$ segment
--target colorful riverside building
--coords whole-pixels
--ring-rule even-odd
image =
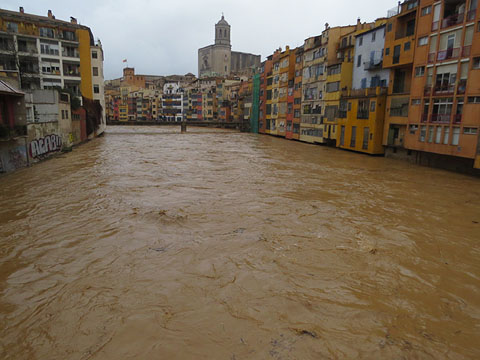
[[[266,134],[267,104],[267,83],[268,73],[271,77],[272,65],[272,61],[271,56],[261,64],[260,71],[260,81],[259,88],[260,86],[259,97],[259,110],[258,129],[259,133]]]
[[[337,135],[337,116],[339,105],[341,78],[341,71],[339,71],[340,77],[330,77],[331,82],[327,79],[327,69],[329,65],[338,65],[337,50],[340,37],[353,32],[360,24],[330,28],[326,23],[326,28],[320,36],[312,37],[305,40],[304,47],[303,77],[302,81],[303,91],[300,140],[312,143],[331,144],[335,144]],[[330,75],[335,75],[341,67],[339,67]],[[347,82],[348,77],[344,76]]]
[[[405,149],[405,139],[407,132],[407,128],[409,112],[410,94],[412,81],[414,53],[416,48],[419,44],[416,41],[416,33],[418,13],[418,1],[414,0],[410,0],[404,2],[397,7],[389,11],[389,17],[386,24],[386,31],[384,49],[383,68],[390,71],[383,139],[383,143],[387,155],[393,155],[397,153],[406,154]]]
[[[271,55],[267,58],[270,62],[270,70],[266,75],[266,102],[265,131],[266,135],[271,133],[272,109],[272,105],[273,71],[273,55]]]
[[[304,49],[302,45],[295,50],[295,64],[294,69],[295,73],[294,77],[293,98],[293,103],[292,108],[293,112],[292,119],[292,127],[291,134],[287,133],[287,138],[295,139],[296,140],[300,140],[300,134],[301,112],[302,88],[303,64],[303,55]],[[287,130],[288,128],[288,122],[287,124]],[[288,101],[291,103],[291,100]]]
[[[415,150],[417,162],[424,163],[442,162],[445,166],[480,169],[480,140],[479,136],[480,116],[480,19],[476,0],[459,0],[435,2],[431,0],[424,0],[417,11],[416,46],[413,64],[411,95],[408,118],[408,130],[405,136],[405,147],[410,150]]]
[[[337,146],[341,148],[375,155],[385,153],[382,144],[384,119],[386,104],[387,85],[389,80],[390,71],[382,68],[385,30],[385,23],[372,29],[356,35],[355,41],[353,70],[351,90],[347,89],[342,91],[341,105],[339,113],[339,122],[340,130],[337,140]]]
[[[78,24],[77,19],[71,17],[70,22],[56,19],[50,9],[46,17],[26,13],[22,7],[19,12],[0,9],[0,72],[8,76],[18,77],[21,88],[25,91],[60,88],[71,90],[73,95],[99,101],[103,109],[105,108],[103,88],[103,50],[100,42],[95,43],[92,32],[89,27]],[[99,125],[95,130],[95,134],[101,134],[106,126],[104,110]]]
[[[322,35],[311,37],[305,40],[304,45],[303,61],[302,90],[303,94],[301,104],[301,119],[299,140],[311,143],[323,143],[323,127],[321,124],[321,116],[322,112],[321,103],[323,96],[324,83],[326,79],[324,76],[324,58],[326,54],[325,42]]]

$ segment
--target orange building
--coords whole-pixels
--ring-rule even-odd
[[[480,114],[480,25],[476,0],[454,0],[438,2],[431,0],[421,1],[418,19],[415,54],[413,64],[412,86],[408,120],[408,130],[405,137],[405,147],[410,150],[416,150],[420,162],[433,162],[439,160],[445,163],[453,162],[462,163],[467,166],[480,168],[479,138]]]
[[[409,112],[410,95],[412,84],[414,54],[417,46],[416,37],[416,33],[418,14],[418,0],[410,0],[404,2],[398,6],[398,8],[390,11],[390,17],[387,21],[386,28],[383,64],[383,69],[390,69],[390,79],[388,91],[383,138],[383,144],[386,148],[385,151],[387,155],[400,151],[404,154],[404,148]]]
[[[289,87],[287,110],[287,128],[286,137],[290,139],[300,140],[301,109],[302,87],[303,59],[303,46],[302,46],[295,49],[294,56],[295,61],[294,68],[294,77],[292,82],[293,88],[291,92],[291,87]]]
[[[260,96],[259,105],[259,132],[264,134],[266,129],[267,103],[267,78],[269,73],[271,77],[272,67],[272,60],[270,56],[267,60],[262,63],[260,70],[260,89],[259,98]]]

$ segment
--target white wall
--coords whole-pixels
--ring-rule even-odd
[[[374,60],[378,61],[383,58],[383,52],[385,41],[385,25],[363,34],[358,35],[356,38],[352,88],[355,89],[362,89],[362,79],[366,79],[366,87],[370,87],[372,77],[378,76],[382,80],[386,80],[386,86],[388,86],[389,76],[390,71],[387,69],[382,69],[381,66],[377,69],[373,70],[365,70],[365,63],[369,63],[373,52],[374,52]],[[358,58],[360,54],[361,60],[360,66],[358,66]],[[416,46],[413,42],[410,46]],[[372,41],[374,35],[375,40]],[[359,45],[361,41],[363,45]]]

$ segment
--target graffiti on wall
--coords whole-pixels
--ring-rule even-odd
[[[62,140],[60,136],[55,134],[51,134],[53,135],[48,135],[43,138],[33,140],[30,144],[30,154],[32,158],[42,157],[50,153],[60,151],[62,146]]]

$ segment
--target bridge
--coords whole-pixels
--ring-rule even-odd
[[[198,121],[190,120],[178,122],[170,121],[122,121],[108,120],[106,125],[113,126],[123,125],[126,126],[180,126],[182,134],[187,131],[187,126],[200,127],[220,128],[227,129],[235,129],[244,132],[248,132],[250,126],[249,122],[232,122],[210,121]]]

